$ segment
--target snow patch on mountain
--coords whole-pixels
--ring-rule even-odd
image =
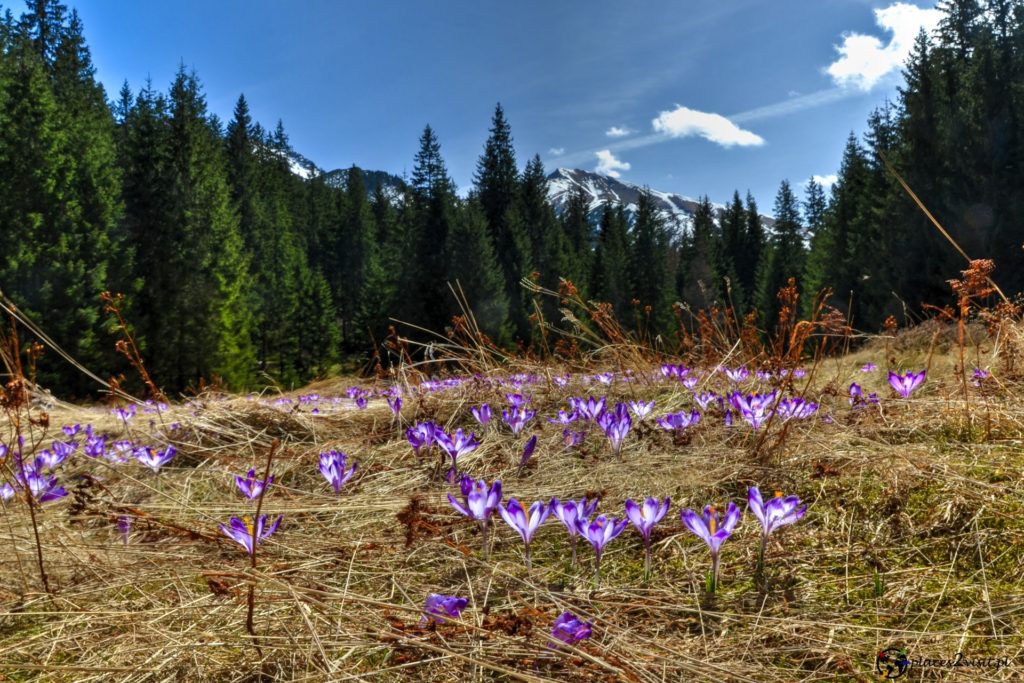
[[[580,169],[559,168],[548,175],[549,198],[558,213],[564,211],[573,192],[580,187],[588,197],[588,207],[591,217],[596,219],[605,203],[622,204],[629,215],[635,215],[638,199],[645,188],[630,182]],[[699,200],[683,195],[648,188],[658,209],[671,227],[675,227],[676,231],[686,231],[692,227],[693,216],[699,204]],[[712,203],[716,213],[725,210],[725,205]],[[766,226],[774,222],[768,217],[763,216]]]

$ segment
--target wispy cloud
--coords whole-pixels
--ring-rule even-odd
[[[905,62],[917,35],[922,28],[929,32],[935,29],[942,16],[942,11],[933,8],[927,9],[903,2],[899,2],[874,11],[876,24],[891,35],[886,45],[876,36],[850,32],[844,35],[842,43],[835,47],[840,57],[824,69],[837,85],[867,91],[871,89],[886,76],[899,70]]]
[[[830,174],[826,175],[813,175],[811,179],[825,190],[830,189],[838,180],[838,176],[835,174]],[[804,183],[805,188],[810,183]]]
[[[594,153],[598,160],[598,164],[595,168],[595,172],[614,178],[618,178],[622,175],[618,171],[627,171],[631,169],[631,164],[620,160],[608,149],[604,149]]]
[[[605,132],[605,136],[612,138],[619,138],[626,137],[635,132],[635,131],[626,127],[613,126]]]
[[[562,157],[565,153],[565,147],[553,147],[548,149],[548,153],[553,157]]]
[[[727,118],[719,114],[699,111],[679,105],[673,110],[661,112],[652,122],[654,131],[675,138],[699,136],[725,147],[740,146],[759,146],[764,144],[764,139],[752,132],[741,128]]]
[[[851,93],[842,87],[834,87],[803,95],[796,96],[776,103],[752,109],[732,115],[728,119],[735,123],[746,123],[783,116],[822,106],[850,97]]]

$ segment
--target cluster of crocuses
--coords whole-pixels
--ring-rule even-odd
[[[452,480],[457,473],[458,459],[472,452],[481,444],[475,433],[466,434],[461,427],[450,434],[432,421],[424,421],[416,424],[406,430],[406,437],[413,449],[418,462],[422,462],[435,444],[451,459],[451,464],[448,474],[448,479]]]
[[[276,519],[268,525],[266,514],[255,515],[232,516],[227,524],[220,524],[219,528],[226,536],[243,547],[251,558],[258,544],[276,532],[284,516],[279,514]],[[240,493],[251,502],[255,503],[261,499],[274,480],[274,475],[267,475],[265,479],[258,478],[254,469],[250,469],[245,476],[235,476],[234,481]],[[256,517],[254,522],[252,517]]]
[[[489,557],[488,531],[495,511],[520,537],[524,544],[524,558],[527,569],[531,568],[530,544],[540,527],[552,513],[568,531],[573,563],[575,567],[577,539],[581,537],[592,545],[595,555],[595,584],[600,582],[601,558],[607,544],[622,533],[627,524],[632,524],[642,538],[645,550],[645,575],[650,576],[652,550],[651,537],[653,529],[667,514],[671,498],[658,499],[651,496],[639,503],[630,499],[625,502],[625,518],[619,519],[596,513],[597,499],[535,501],[528,506],[514,498],[502,505],[503,492],[500,480],[490,483],[464,475],[460,482],[461,500],[449,493],[448,498],[454,510],[478,523],[481,533],[484,557]],[[713,506],[706,506],[700,514],[689,509],[681,511],[681,518],[686,527],[708,544],[712,558],[712,569],[707,583],[709,592],[714,592],[717,585],[719,552],[722,544],[733,532],[741,516],[739,508],[730,501],[723,518]],[[769,535],[777,528],[798,521],[807,509],[796,496],[783,496],[779,493],[765,504],[757,487],[750,487],[748,494],[748,507],[763,526],[759,571],[763,564],[764,549]]]
[[[177,453],[171,444],[161,450],[150,446],[138,445],[127,439],[112,440],[110,435],[97,433],[91,424],[84,425],[75,424],[61,427],[65,439],[53,441],[49,447],[41,450],[30,461],[22,456],[23,442],[11,454],[11,470],[14,480],[0,484],[0,500],[11,500],[18,490],[27,489],[37,502],[48,502],[64,497],[67,491],[58,483],[55,473],[79,450],[90,459],[103,458],[117,464],[123,464],[131,456],[156,472]],[[114,409],[125,413],[119,417],[126,423],[138,412],[133,404],[130,409]],[[155,404],[155,407],[145,407],[143,412],[159,411],[166,408],[166,404]],[[8,447],[0,443],[0,461],[8,455]]]

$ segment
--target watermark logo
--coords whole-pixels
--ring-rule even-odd
[[[993,669],[997,671],[1010,665],[1009,657],[967,657],[961,652],[957,652],[952,658],[910,657],[905,647],[889,647],[876,652],[875,670],[881,680],[895,680],[901,678],[911,667],[923,669],[946,669],[951,670],[959,668],[988,669]]]
[[[907,671],[910,666],[910,661],[905,648],[890,647],[877,652],[876,659],[875,670],[883,680],[893,680],[901,678]]]

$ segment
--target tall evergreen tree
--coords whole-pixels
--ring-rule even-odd
[[[691,234],[686,247],[680,257],[680,272],[686,274],[678,286],[682,299],[695,307],[707,309],[722,302],[722,277],[720,267],[720,242],[714,220],[714,209],[706,195],[699,202],[694,214]]]
[[[510,341],[509,307],[498,261],[487,228],[487,221],[482,207],[477,201],[471,200],[458,210],[448,238],[447,251],[449,255],[447,280],[453,284],[458,284],[480,328],[493,340],[503,343]]]
[[[598,243],[595,251],[593,271],[590,290],[595,299],[612,304],[614,313],[621,323],[629,320],[631,304],[632,279],[630,270],[629,231],[628,219],[622,206],[608,202],[603,206],[599,232]]]
[[[763,223],[755,200],[749,190],[746,195],[746,224],[743,249],[736,253],[735,259],[737,273],[742,289],[746,294],[748,299],[748,304],[760,305],[757,294],[758,278],[765,252],[766,238]]]
[[[7,253],[0,265],[0,279],[7,294],[34,316],[45,315],[44,330],[79,361],[89,366],[110,365],[113,339],[101,336],[100,292],[111,287],[112,259],[115,272],[122,275],[132,258],[117,229],[120,212],[120,179],[116,170],[113,121],[101,86],[97,84],[77,14],[68,19],[63,4],[39,1],[22,19],[16,29],[7,21],[3,72],[6,92],[0,97],[2,128],[0,135],[0,222],[6,237]],[[78,395],[92,388],[76,370],[55,361],[42,365],[39,378],[44,384],[59,384],[67,391]]]
[[[518,282],[531,272],[530,246],[519,211],[520,206],[517,201],[519,193],[518,172],[510,128],[500,103],[495,107],[489,136],[485,144],[484,152],[478,161],[474,178],[480,205],[488,223],[504,278],[506,297],[510,305],[510,311],[516,334],[521,340],[529,336],[528,315],[528,295]]]
[[[449,176],[440,151],[440,143],[429,124],[420,137],[420,148],[416,155],[411,181],[411,211],[407,221],[407,234],[404,241],[408,264],[404,269],[400,289],[403,306],[398,309],[403,320],[437,332],[443,331],[453,311],[452,300],[446,284],[448,273],[446,247],[449,243],[448,236],[452,229],[455,207],[454,186]]]
[[[530,247],[530,259],[534,269],[539,275],[539,285],[557,292],[560,277],[572,277],[574,263],[569,242],[548,198],[548,181],[539,155],[535,155],[527,164],[522,177],[519,190],[519,216],[525,229]],[[540,303],[543,316],[549,320],[556,320],[558,301],[550,297],[540,297]]]
[[[594,238],[589,212],[589,196],[582,187],[574,186],[570,194],[565,208],[561,216],[563,231],[569,241],[571,269],[567,275],[585,298],[587,294],[587,282],[592,269]]]
[[[789,278],[798,278],[798,291],[803,292],[799,282],[804,272],[806,261],[806,254],[803,238],[803,230],[798,201],[788,181],[783,180],[775,200],[774,211],[775,222],[769,246],[760,270],[758,288],[758,306],[764,318],[766,329],[770,332],[774,330],[778,322],[778,306],[777,293],[786,285]]]
[[[631,261],[632,291],[643,307],[650,306],[650,318],[653,328],[649,331],[657,335],[668,331],[671,325],[671,299],[673,276],[669,271],[669,236],[664,224],[664,218],[659,214],[650,190],[646,187],[639,195],[633,230]]]
[[[747,310],[749,293],[739,276],[739,261],[742,257],[742,252],[746,247],[746,239],[747,215],[738,191],[735,191],[731,202],[722,213],[720,218],[721,228],[721,245],[718,258],[719,276],[728,279],[729,284],[728,299],[739,315]]]

